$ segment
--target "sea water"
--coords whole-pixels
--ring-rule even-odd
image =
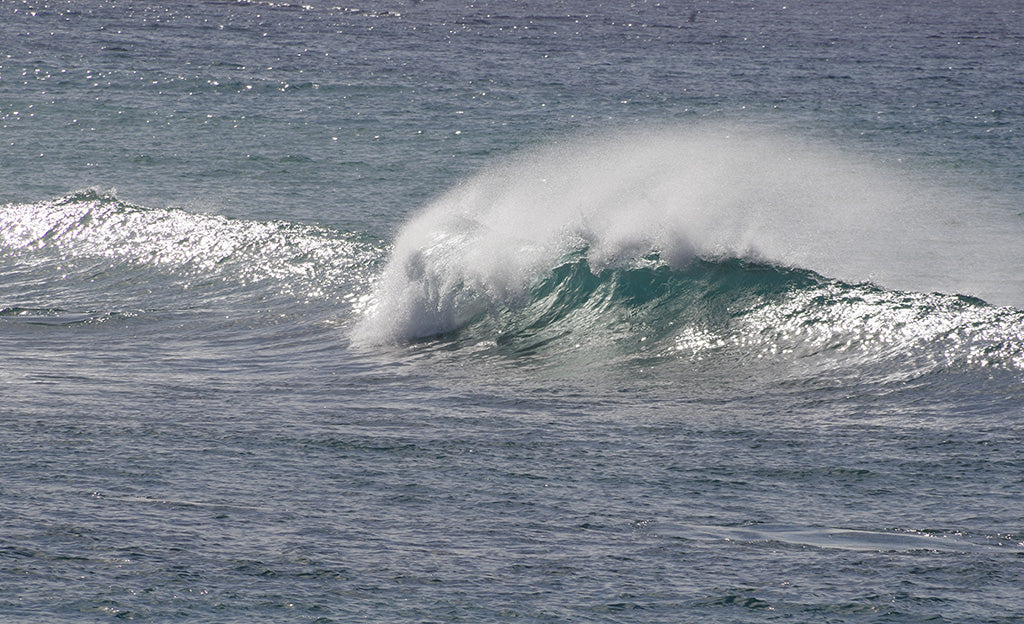
[[[34,622],[141,620],[164,622],[1014,622],[1024,617],[1024,108],[1024,17],[1018,1],[944,3],[469,1],[174,2],[0,0],[0,620]]]

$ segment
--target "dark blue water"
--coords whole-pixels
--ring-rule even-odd
[[[1015,622],[1024,617],[1024,246],[1024,149],[1020,101],[1024,21],[1017,2],[940,4],[492,2],[44,2],[0,0],[0,620],[21,622],[163,621],[274,622]]]

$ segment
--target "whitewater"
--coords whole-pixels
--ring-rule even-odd
[[[43,622],[809,622],[1005,624],[1024,618],[1024,428],[1024,247],[1020,7],[1009,1],[934,6],[867,3],[461,2],[180,2],[0,0],[0,620]]]

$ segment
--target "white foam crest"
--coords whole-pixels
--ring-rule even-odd
[[[669,265],[681,267],[694,257],[744,257],[815,270],[844,280],[871,280],[886,286],[933,289],[964,286],[951,277],[960,259],[948,257],[954,236],[936,233],[935,223],[946,217],[932,196],[859,160],[824,147],[790,137],[718,126],[685,129],[665,128],[567,142],[517,156],[493,166],[439,198],[403,228],[354,338],[367,344],[397,341],[452,331],[491,307],[514,305],[567,253],[585,248],[593,271],[630,263],[654,252]]]

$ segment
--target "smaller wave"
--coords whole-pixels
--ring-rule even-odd
[[[225,0],[224,3],[233,4],[240,7],[247,7],[254,6],[260,8],[308,11],[316,10],[314,6],[299,3],[281,2],[274,2],[267,0],[260,1],[258,0]]]
[[[14,306],[0,309],[0,324],[7,323],[13,323],[30,325],[67,326],[105,321],[111,318],[130,316],[130,314],[109,312],[91,311],[75,311],[60,309],[41,309]]]
[[[642,526],[644,531],[668,538],[691,541],[728,541],[748,543],[761,542],[828,550],[841,550],[871,552],[1019,553],[1024,554],[1024,543],[1008,540],[1002,536],[965,535],[959,532],[950,533],[935,531],[905,530],[874,530],[758,524],[735,526],[717,526],[657,523]]]
[[[0,258],[17,265],[23,278],[85,284],[117,274],[121,281],[146,284],[142,272],[155,270],[182,288],[218,283],[230,288],[257,289],[264,287],[276,293],[305,298],[352,297],[366,282],[366,277],[381,253],[379,245],[361,236],[340,233],[321,227],[281,222],[257,222],[212,215],[197,214],[175,209],[151,209],[122,201],[112,193],[89,189],[54,200],[28,204],[12,204],[0,207]],[[124,275],[135,271],[138,278]]]

